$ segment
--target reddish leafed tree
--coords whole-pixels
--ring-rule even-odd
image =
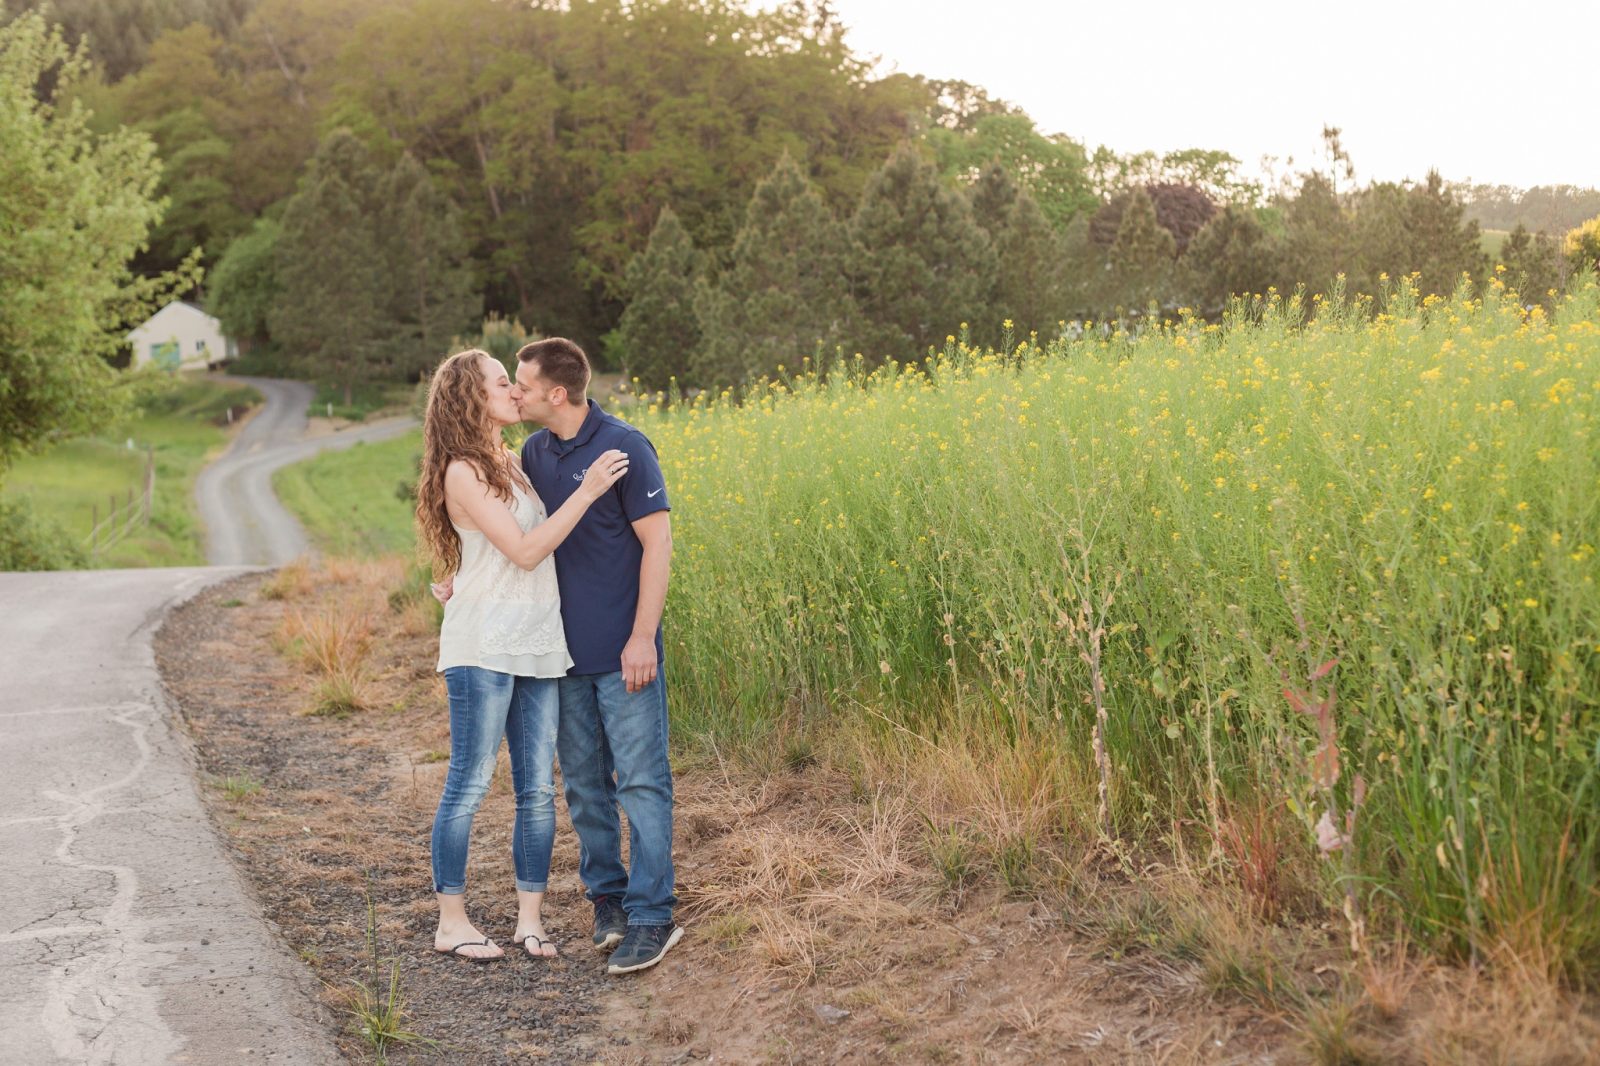
[[[1200,189],[1192,185],[1173,183],[1156,183],[1143,187],[1154,204],[1158,223],[1173,235],[1179,256],[1183,254],[1194,235],[1216,215],[1218,209],[1212,200]],[[1106,248],[1114,243],[1127,205],[1132,194],[1131,190],[1117,195],[1099,209],[1090,220],[1090,236],[1098,244]]]

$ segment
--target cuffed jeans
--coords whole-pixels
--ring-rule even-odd
[[[557,679],[514,676],[476,667],[462,666],[445,669],[450,715],[451,754],[447,776],[431,836],[432,872],[435,893],[462,894],[465,890],[468,851],[472,819],[489,788],[503,735],[508,742],[516,803],[513,845],[516,886],[519,891],[544,892],[548,878],[555,828],[553,764],[559,711]]]
[[[676,902],[672,852],[673,785],[668,756],[668,724],[665,679],[659,670],[656,678],[639,692],[628,694],[621,672],[570,676],[560,679],[560,718],[558,748],[568,810],[580,843],[580,876],[591,901],[603,896],[619,896],[631,925],[671,925]],[[627,815],[630,828],[630,866],[623,868],[618,803]]]

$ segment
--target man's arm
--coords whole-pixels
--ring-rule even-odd
[[[656,678],[659,665],[656,654],[655,635],[660,625],[668,586],[672,545],[669,512],[662,510],[646,515],[631,524],[643,548],[640,570],[640,588],[633,629],[621,657],[622,672],[628,693],[637,692]]]

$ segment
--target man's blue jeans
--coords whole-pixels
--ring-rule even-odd
[[[557,680],[550,678],[519,677],[476,667],[463,666],[445,669],[450,715],[451,753],[446,781],[433,826],[431,844],[434,891],[443,894],[464,893],[469,841],[473,816],[489,789],[503,735],[508,740],[516,808],[512,849],[518,891],[545,892],[555,831],[553,763],[557,730],[558,704]]]
[[[668,756],[668,725],[665,681],[662,672],[640,692],[628,693],[621,672],[570,676],[561,679],[558,749],[569,813],[580,843],[580,875],[591,901],[603,896],[620,896],[631,925],[671,925],[676,901],[672,853],[673,784]],[[618,803],[627,815],[630,828],[630,866],[623,868]]]

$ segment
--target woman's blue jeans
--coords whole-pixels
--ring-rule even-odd
[[[474,815],[490,787],[502,736],[507,739],[516,800],[513,851],[517,890],[543,893],[548,879],[555,828],[553,764],[559,717],[558,681],[553,678],[520,677],[475,667],[462,666],[445,669],[450,715],[451,752],[447,778],[433,825],[431,846],[434,892],[459,895],[465,891],[469,838]]]

